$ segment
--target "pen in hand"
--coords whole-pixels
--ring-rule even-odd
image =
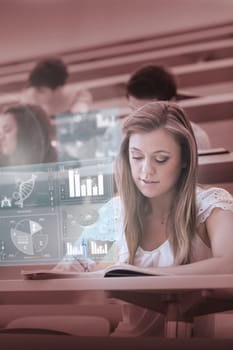
[[[68,259],[65,259],[65,258],[60,262],[52,269],[55,271],[69,271],[86,272],[90,272],[94,270],[95,270],[96,264],[94,261],[88,258],[81,258],[75,255],[71,255],[73,256],[69,256]]]

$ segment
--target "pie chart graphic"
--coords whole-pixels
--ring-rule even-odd
[[[48,235],[43,233],[43,227],[37,222],[33,220],[27,219],[23,219],[16,224],[14,228],[11,228],[11,237],[12,241],[17,249],[23,253],[27,255],[34,255],[39,253],[44,250],[48,243]]]

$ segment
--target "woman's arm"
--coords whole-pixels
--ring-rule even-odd
[[[161,267],[153,268],[157,272],[165,272],[175,274],[222,274],[224,273],[229,274],[233,273],[233,212],[226,210],[215,208],[210,215],[206,221],[206,226],[211,246],[213,257],[203,260],[184,265],[178,266]]]

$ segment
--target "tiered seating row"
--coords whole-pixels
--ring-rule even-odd
[[[195,43],[206,42],[223,39],[228,39],[233,37],[233,23],[224,23],[222,24],[183,31],[171,32],[149,37],[143,37],[128,41],[107,44],[95,47],[85,48],[57,54],[64,60],[66,64],[77,63],[101,60],[105,58],[127,55],[130,53],[146,52],[155,49],[159,50],[163,48],[174,47],[180,45]],[[4,64],[0,64],[0,76],[20,72],[29,72],[37,61],[44,57],[37,57],[32,59],[22,60],[18,62],[12,62]]]
[[[233,39],[226,39],[219,41],[213,41],[205,43],[193,44],[169,48],[147,52],[143,52],[135,54],[128,54],[127,56],[110,58],[95,62],[73,63],[69,65],[70,77],[69,82],[80,82],[99,78],[103,77],[114,76],[131,72],[142,65],[149,64],[163,65],[168,67],[175,66],[181,66],[187,64],[195,63],[203,61],[227,58],[231,58],[233,55]],[[0,85],[1,91],[7,92],[11,91],[12,92],[24,88],[28,76],[28,72],[20,72],[13,75],[2,76],[1,78]]]

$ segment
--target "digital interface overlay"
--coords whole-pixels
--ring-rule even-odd
[[[120,142],[120,132],[119,109],[115,108],[110,109],[92,110],[85,113],[74,113],[72,112],[56,115],[55,122],[57,147],[59,160],[62,161],[77,159],[83,160],[107,157],[115,157],[118,155]]]
[[[115,259],[115,228],[106,223],[107,218],[101,223],[99,211],[114,195],[113,162],[111,157],[96,160],[74,161],[2,168],[0,170],[1,181],[0,188],[0,265],[15,265],[56,263],[74,255],[78,258],[88,257],[95,261],[111,261]]]

